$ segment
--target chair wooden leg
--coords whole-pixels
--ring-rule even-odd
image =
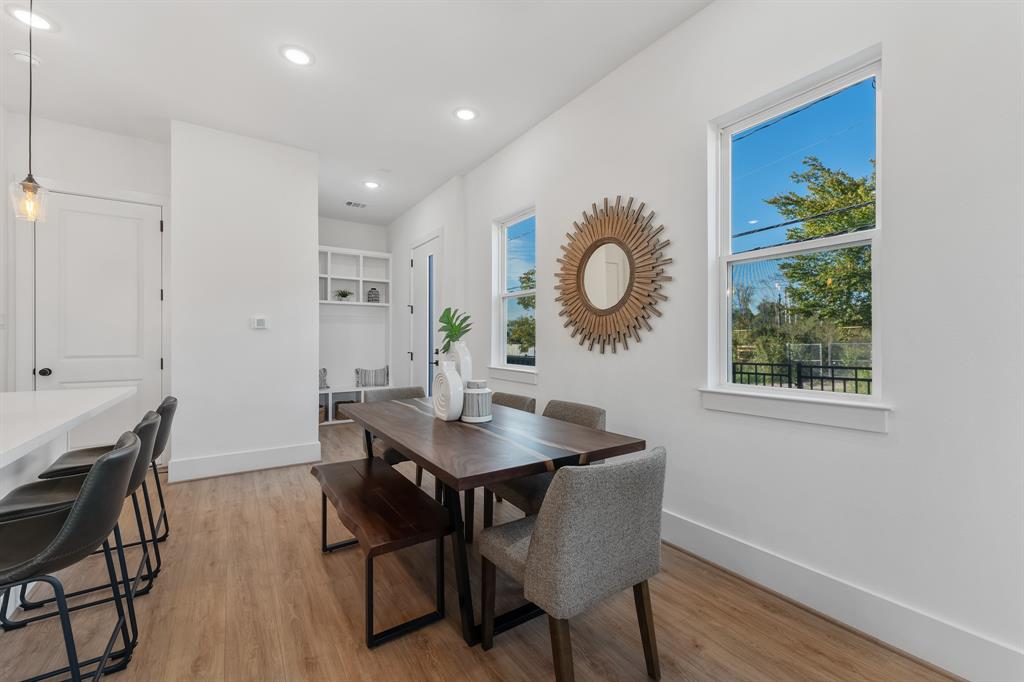
[[[442,503],[443,487],[441,480],[435,478],[435,491],[434,498],[438,503]]]
[[[475,493],[475,489],[464,490],[464,523],[465,541],[470,545],[473,541],[473,532],[475,524],[474,513]]]
[[[488,489],[484,487],[484,499],[483,522],[483,528],[489,528],[493,526],[493,514],[494,494]]]
[[[549,616],[549,626],[556,682],[574,682],[574,677],[569,623],[568,619],[557,619]]]
[[[416,468],[415,479],[415,483],[417,487],[422,487],[423,470],[421,466],[417,465]]]
[[[648,582],[646,580],[633,586],[633,590],[640,630],[644,651],[648,676],[653,679],[657,680],[661,678],[659,658]]]
[[[492,649],[493,643],[495,608],[496,582],[496,569],[494,564],[485,558],[481,558],[482,569],[481,590],[481,645],[484,650]]]

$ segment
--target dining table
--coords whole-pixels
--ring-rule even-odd
[[[481,628],[475,621],[460,497],[460,492],[545,472],[552,472],[563,465],[584,465],[608,458],[644,450],[647,446],[643,439],[590,428],[499,405],[492,406],[492,421],[480,423],[445,421],[436,417],[431,400],[427,398],[356,403],[345,406],[346,415],[363,428],[366,456],[372,457],[374,435],[434,476],[443,486],[442,502],[450,514],[453,559],[463,639],[471,646],[479,642]],[[495,633],[506,630],[543,613],[536,605],[528,603],[495,618]]]

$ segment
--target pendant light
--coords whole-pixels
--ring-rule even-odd
[[[40,222],[45,219],[44,202],[46,191],[35,180],[32,173],[32,120],[33,98],[33,32],[32,21],[34,17],[34,0],[30,0],[29,43],[29,58],[28,62],[29,76],[28,138],[28,175],[20,182],[11,183],[10,190],[11,199],[17,218],[29,221]]]

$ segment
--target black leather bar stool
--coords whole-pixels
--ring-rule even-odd
[[[48,510],[31,515],[25,506],[18,516],[0,523],[0,590],[3,594],[0,613],[6,614],[11,590],[23,588],[31,583],[46,583],[53,591],[69,666],[30,678],[27,682],[35,682],[61,675],[78,682],[83,678],[83,668],[95,665],[86,675],[98,679],[99,675],[124,669],[130,661],[134,644],[127,622],[138,632],[118,525],[118,520],[140,450],[140,438],[129,431],[123,435],[114,448],[98,459],[88,474],[79,477],[78,496],[66,508],[40,507]],[[73,565],[91,554],[99,547],[104,555],[109,581],[105,587],[111,590],[117,614],[116,624],[101,655],[82,661],[78,659],[66,597],[61,582],[51,574]],[[108,538],[113,532],[123,580],[119,583]],[[122,646],[116,651],[112,650],[120,634]]]
[[[165,542],[169,533],[169,517],[167,513],[158,468],[157,461],[166,448],[178,402],[174,396],[167,396],[155,410],[161,417],[155,440],[150,464],[160,505],[160,510],[155,523],[158,532],[157,542]],[[86,473],[98,457],[110,449],[110,445],[78,449],[67,452],[55,461],[39,478],[46,479]],[[148,489],[144,489],[144,495],[147,514],[152,517],[152,513]],[[126,543],[126,547],[138,546],[141,541]]]
[[[122,499],[131,498],[138,531],[143,550],[138,569],[132,582],[132,596],[142,596],[150,591],[161,567],[159,548],[153,540],[156,533],[153,517],[149,516],[148,533],[142,516],[138,492],[141,485],[144,499],[147,495],[145,482],[161,418],[156,412],[149,411],[133,430],[140,442],[140,448],[125,495]],[[33,510],[67,508],[74,502],[84,474],[76,474],[57,478],[48,478],[27,484],[16,489],[0,501],[0,522],[34,513]],[[17,621],[10,620],[4,613],[0,613],[0,627],[7,630],[24,623],[55,615],[51,614]],[[40,608],[55,602],[53,598],[37,601],[29,600],[22,591],[21,606],[26,611]],[[108,588],[104,584],[67,593],[66,597],[76,597]],[[73,610],[110,602],[112,598],[105,598],[74,606]],[[148,550],[152,546],[156,561],[155,568]],[[92,471],[97,460],[85,471]],[[147,582],[140,590],[139,583],[143,580]]]

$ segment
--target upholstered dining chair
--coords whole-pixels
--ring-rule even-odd
[[[423,387],[415,386],[409,387],[385,388],[365,391],[363,399],[367,403],[380,401],[425,398]],[[392,466],[401,462],[408,461],[407,457],[397,450],[389,446],[386,441],[374,435],[372,442],[373,455],[382,459],[388,464]],[[417,486],[422,485],[423,468],[417,464],[416,468],[415,481]]]
[[[492,404],[503,406],[531,413],[535,413],[536,409],[536,399],[528,396],[502,392],[494,392],[492,395]]]
[[[569,620],[603,600],[632,586],[649,677],[661,678],[648,582],[660,569],[660,530],[666,458],[665,448],[656,447],[638,456],[610,462],[604,466],[567,466],[557,470],[538,514],[483,530],[478,540],[482,563],[482,644],[485,651],[493,646],[496,568],[522,584],[525,598],[542,608],[548,615],[556,678],[560,682],[574,680]]]
[[[493,496],[506,500],[529,516],[538,513],[554,473],[546,472],[494,484],[487,487],[484,494],[484,528],[493,525],[493,508]],[[557,400],[550,400],[544,410],[543,416],[599,430],[605,430],[606,420],[606,411],[602,408],[581,403]]]

